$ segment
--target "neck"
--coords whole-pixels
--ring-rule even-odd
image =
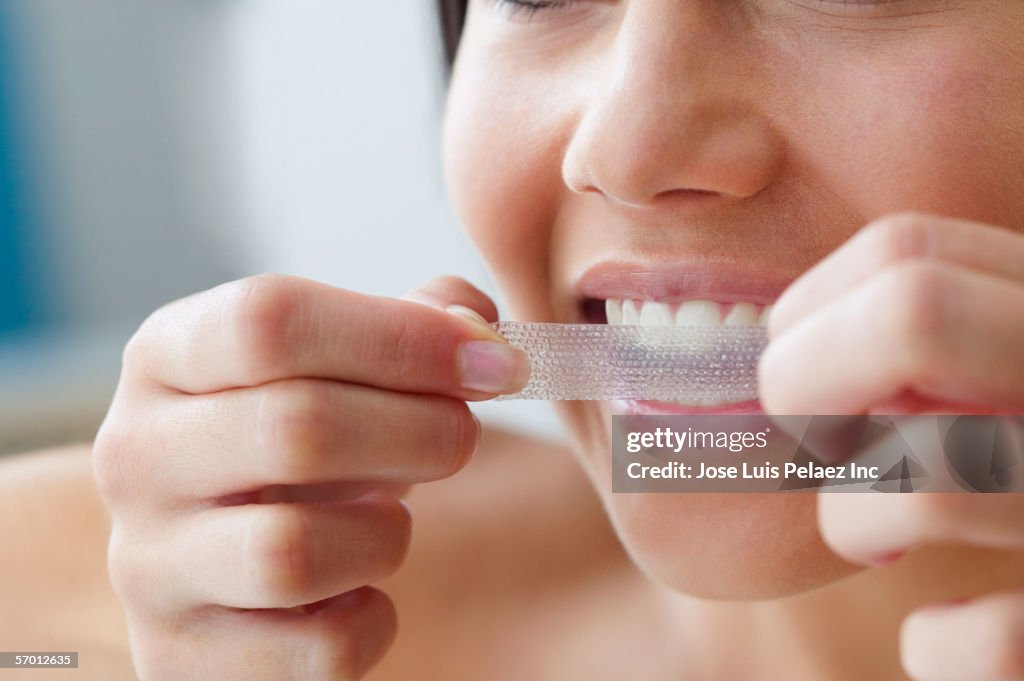
[[[783,678],[792,680],[841,681],[848,679],[905,679],[899,663],[899,631],[902,620],[914,609],[932,603],[972,597],[997,591],[1024,588],[1024,553],[958,548],[927,548],[911,551],[889,567],[862,570],[828,585],[801,594],[765,601],[743,602],[710,601],[674,593],[661,586],[654,587],[670,630],[680,652],[678,679]]]

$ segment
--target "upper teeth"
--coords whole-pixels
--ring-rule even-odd
[[[606,299],[606,313],[608,324],[613,325],[670,326],[713,326],[720,325],[733,326],[766,325],[771,306],[760,306],[750,303],[723,304],[709,300],[693,300],[674,304],[650,301]]]

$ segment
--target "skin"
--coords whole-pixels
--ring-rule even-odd
[[[435,678],[440,679],[602,678],[993,679],[1024,678],[1024,502],[1016,495],[612,495],[607,487],[607,404],[561,404],[577,466],[564,448],[486,433],[469,416],[465,403],[515,389],[526,376],[468,309],[488,321],[498,318],[492,302],[464,281],[441,278],[399,300],[385,300],[289,277],[263,276],[205,291],[155,312],[129,343],[119,390],[91,454],[68,452],[79,472],[61,487],[42,456],[1,472],[8,498],[65,497],[93,538],[62,560],[39,561],[27,550],[7,569],[36,607],[72,567],[106,553],[112,591],[95,568],[85,580],[112,631],[129,632],[136,673],[143,679]],[[1022,408],[1024,217],[1024,7],[1011,0],[902,0],[875,5],[781,1],[586,0],[526,17],[473,1],[450,92],[444,147],[452,204],[510,300],[510,317],[568,322],[580,319],[572,282],[582,268],[608,257],[666,264],[695,256],[778,273],[793,281],[776,305],[761,373],[762,403],[775,413],[857,413],[948,409],[1011,412]],[[44,513],[39,521],[0,520],[29,550],[72,534]],[[67,623],[87,651],[104,649],[83,623]],[[28,618],[17,630],[42,640],[46,622]],[[481,340],[498,353],[480,361]]]
[[[524,16],[473,1],[450,92],[445,145],[447,177],[455,208],[521,318],[569,322],[581,320],[573,280],[588,265],[607,258],[658,264],[700,255],[792,277],[819,263],[781,297],[771,323],[772,343],[761,364],[762,402],[770,413],[849,414],[930,409],[1019,410],[1024,406],[1021,365],[1024,229],[1024,50],[1017,36],[1024,19],[1019,2],[919,0],[886,3],[734,2],[581,2]],[[595,482],[623,541],[642,570],[677,590],[704,597],[749,599],[793,594],[827,584],[852,571],[836,554],[861,565],[924,540],[1019,546],[1021,523],[993,532],[1022,502],[1013,499],[826,495],[819,503],[809,496],[610,495],[608,408],[594,403],[571,403],[563,408],[580,460]],[[958,635],[949,616],[919,611],[904,630],[904,662],[923,679],[934,673],[981,679],[980,661],[946,660]],[[1018,630],[995,602],[981,602],[958,610],[976,608],[975,619],[1002,617],[1002,629]],[[961,506],[970,507],[974,525],[959,519]]]

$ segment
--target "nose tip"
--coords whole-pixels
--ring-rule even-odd
[[[626,12],[616,37],[600,69],[594,69],[580,87],[587,92],[563,158],[562,173],[566,187],[578,193],[599,193],[616,204],[638,208],[669,202],[751,198],[772,184],[778,171],[783,147],[765,106],[764,85],[770,78],[758,79],[759,55],[736,29],[717,20],[711,3],[680,3],[674,6],[672,23],[653,7],[641,3]]]
[[[572,192],[599,194],[613,204],[633,208],[645,208],[672,203],[751,198],[764,190],[774,179],[779,158],[771,131],[757,119],[729,120],[729,114],[719,115],[708,113],[705,122],[632,122],[621,120],[617,123],[585,120],[571,141],[562,165],[563,181]]]

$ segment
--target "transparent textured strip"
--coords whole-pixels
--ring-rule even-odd
[[[524,350],[530,358],[532,373],[528,385],[519,393],[501,396],[497,399],[572,400],[642,399],[702,402],[735,402],[757,398],[757,362],[767,342],[767,330],[760,326],[656,327],[592,324],[575,325],[502,321],[490,325],[511,344]]]

